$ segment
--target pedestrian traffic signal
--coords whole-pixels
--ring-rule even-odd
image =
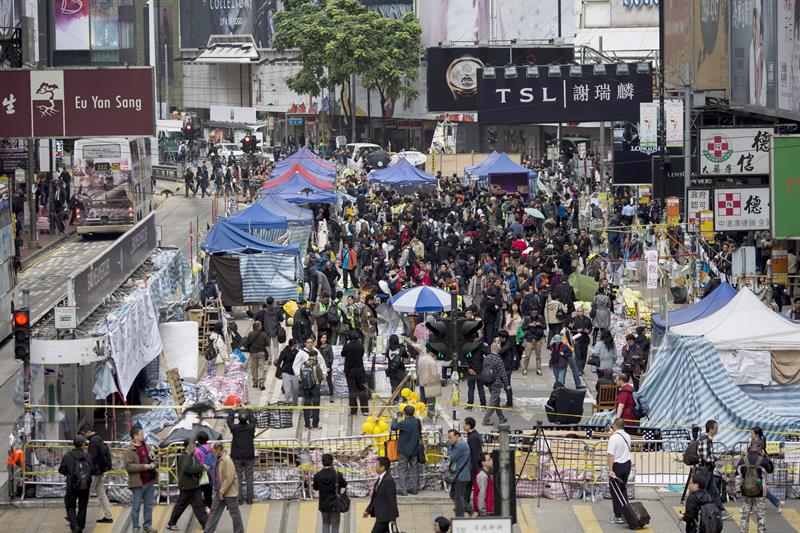
[[[12,327],[13,331],[15,356],[16,359],[25,361],[30,359],[30,343],[31,339],[30,330],[30,319],[29,310],[25,309],[14,310],[13,315],[13,322]]]
[[[457,322],[456,330],[455,349],[460,362],[467,363],[482,346],[481,340],[478,336],[483,323],[479,320],[473,320],[461,318]]]
[[[194,129],[192,124],[190,123],[185,123],[182,128],[182,132],[185,139],[188,140],[192,140],[194,137]]]
[[[434,320],[426,323],[426,327],[430,332],[426,346],[427,349],[434,353],[438,360],[445,360],[451,352],[452,339],[451,338],[451,329],[448,321],[442,320]]]
[[[253,154],[257,149],[257,141],[255,137],[251,135],[245,135],[241,140],[242,151],[247,154]]]

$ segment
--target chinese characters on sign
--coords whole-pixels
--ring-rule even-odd
[[[713,209],[715,217],[715,231],[746,231],[770,229],[769,188],[739,188],[735,189],[714,189]]]
[[[729,129],[701,129],[700,146],[700,173],[706,175],[750,175],[769,174],[772,130],[768,128],[733,128]]]
[[[709,209],[711,191],[702,189],[689,189],[687,192],[686,211],[687,215],[687,221],[689,225],[689,231],[697,231],[700,220],[700,213],[705,210]]]

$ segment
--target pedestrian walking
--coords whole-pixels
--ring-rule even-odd
[[[203,501],[200,484],[203,475],[208,475],[206,467],[199,462],[195,456],[195,441],[187,439],[183,443],[184,451],[178,456],[176,463],[179,497],[172,511],[165,529],[175,531],[179,530],[177,523],[187,507],[191,506],[195,516],[202,527],[204,527],[208,518]]]
[[[416,369],[419,386],[420,401],[426,404],[428,409],[428,417],[432,418],[435,413],[436,398],[442,394],[441,375],[434,356],[431,351],[427,350],[418,357]]]
[[[742,503],[740,526],[740,532],[745,533],[749,532],[749,521],[752,514],[756,514],[756,520],[758,533],[766,533],[766,476],[774,471],[774,465],[766,453],[766,442],[761,427],[753,427],[746,455],[738,461],[735,482],[736,495]]]
[[[607,448],[607,469],[612,498],[613,516],[608,522],[614,524],[625,524],[626,522],[622,515],[622,508],[628,502],[627,491],[627,483],[631,468],[631,456],[630,452],[631,444],[630,436],[624,431],[625,421],[621,418],[616,418],[612,425],[613,432],[608,441]]]
[[[293,366],[296,353],[296,341],[293,339],[289,339],[287,346],[283,348],[276,363],[276,377],[282,380],[282,388],[285,402],[290,405],[297,405],[299,390],[299,385],[297,377],[294,373]]]
[[[480,467],[478,470],[473,483],[474,485],[472,493],[473,502],[473,509],[481,516],[493,515],[495,511],[494,500],[494,490],[492,474],[493,461],[490,454],[482,452],[480,460]]]
[[[266,371],[269,360],[269,355],[267,351],[268,337],[262,328],[261,322],[254,320],[251,331],[243,341],[243,350],[249,352],[250,356],[247,362],[250,368],[253,387],[261,390],[265,390],[265,385]]]
[[[349,412],[351,416],[357,414],[360,405],[361,412],[366,416],[369,412],[368,378],[363,364],[364,348],[357,331],[350,331],[348,334],[348,342],[343,346],[341,354],[344,359],[344,366],[343,370],[347,381],[350,410]]]
[[[570,329],[573,340],[576,360],[578,370],[582,375],[587,359],[588,353],[588,349],[590,342],[590,336],[593,327],[590,318],[586,316],[582,305],[576,306],[576,315],[572,320],[572,324]]]
[[[719,510],[722,512],[723,520],[731,518],[732,514],[726,511],[721,501],[717,480],[723,481],[721,475],[716,474],[716,465],[717,457],[714,451],[713,440],[718,431],[718,423],[713,419],[706,421],[705,428],[705,432],[698,440],[698,444],[697,448],[699,461],[697,467],[708,471],[707,484],[704,488]]]
[[[125,468],[128,474],[128,486],[132,493],[132,503],[131,520],[133,533],[153,533],[157,532],[152,527],[152,516],[154,501],[154,492],[157,479],[155,453],[144,441],[144,432],[140,426],[135,426],[130,432],[132,445],[124,453],[123,457]],[[140,511],[143,507],[143,516],[140,516]]]
[[[483,418],[483,425],[492,425],[492,414],[496,412],[499,423],[506,423],[507,419],[500,407],[500,397],[502,390],[506,389],[510,385],[503,361],[499,356],[500,346],[498,343],[493,343],[490,352],[485,358],[483,364],[483,370],[480,378],[484,385],[488,386],[489,392],[488,406]]]
[[[396,394],[407,373],[404,361],[407,357],[407,351],[405,345],[399,341],[399,337],[395,334],[391,334],[389,338],[387,348],[385,353],[387,366],[387,377],[389,377],[392,394]]]
[[[113,468],[110,449],[101,436],[95,433],[89,425],[84,425],[80,432],[88,441],[88,454],[90,458],[92,470],[92,481],[90,491],[96,493],[103,510],[103,515],[96,521],[99,523],[113,523],[112,509],[106,493],[104,482],[104,474]]]
[[[720,521],[718,531],[707,531],[700,523],[700,512],[702,507],[707,504],[713,504],[712,500],[704,488],[708,482],[708,472],[702,469],[693,470],[687,486],[689,494],[687,498],[684,511],[678,513],[679,520],[685,523],[685,533],[717,533],[721,532],[722,525]]]
[[[268,337],[267,350],[268,356],[271,356],[271,361],[275,361],[280,353],[279,332],[283,327],[284,315],[283,311],[278,307],[273,297],[268,297],[265,303],[259,311],[255,314],[254,319],[261,322],[263,330]]]
[[[319,493],[319,509],[322,519],[322,533],[339,533],[340,517],[340,509],[338,503],[338,495],[346,490],[347,482],[342,474],[333,468],[333,456],[328,453],[324,453],[321,458],[323,468],[314,475],[312,481],[312,488]]]
[[[522,326],[524,333],[523,342],[524,356],[521,364],[523,377],[527,375],[531,356],[535,356],[536,374],[542,376],[541,353],[545,338],[546,324],[537,307],[532,307]]]
[[[327,333],[321,333],[318,339],[316,348],[328,371],[325,377],[327,383],[330,403],[334,403],[335,399],[332,376],[333,372],[333,350],[331,345],[329,342]]]
[[[240,483],[246,482],[246,490],[236,490],[240,495],[240,503],[245,496],[247,504],[253,504],[253,462],[255,458],[254,442],[256,427],[256,420],[253,412],[249,409],[242,408],[240,403],[228,412],[227,425],[232,435],[230,457],[235,468],[236,474]]]
[[[208,477],[201,477],[200,484],[200,489],[206,509],[206,513],[208,514],[213,503],[213,493],[214,481],[216,474],[215,468],[216,460],[216,456],[212,453],[211,446],[208,442],[208,435],[204,430],[197,433],[197,444],[195,448],[195,456],[199,463],[204,466],[208,474]]]
[[[212,452],[217,459],[216,465],[215,488],[216,498],[213,503],[210,516],[204,528],[204,533],[214,533],[223,513],[227,508],[232,520],[234,533],[244,533],[244,528],[240,512],[238,500],[239,494],[239,481],[233,461],[225,452],[223,442],[215,442],[212,447]]]
[[[464,430],[466,433],[466,440],[470,450],[470,481],[467,485],[466,492],[466,498],[472,501],[473,489],[475,478],[481,468],[481,462],[483,454],[483,447],[481,434],[476,429],[476,422],[474,418],[467,416],[464,420]]]
[[[391,464],[388,458],[384,457],[378,457],[376,470],[378,478],[374,485],[373,491],[368,505],[362,516],[365,520],[370,517],[376,518],[371,533],[390,533],[390,524],[396,521],[399,515],[395,482],[390,473]]]
[[[463,517],[465,513],[472,514],[472,502],[467,500],[466,488],[471,476],[470,467],[471,458],[468,444],[462,439],[459,431],[451,428],[448,432],[448,442],[447,447],[450,464],[449,468],[450,472],[454,474],[452,482],[450,486],[450,496],[455,504],[455,517]]]
[[[422,425],[420,420],[414,416],[415,407],[411,405],[406,405],[402,414],[398,414],[398,419],[393,421],[390,430],[398,432],[397,451],[397,495],[416,494],[420,487],[419,461],[418,461],[421,444],[422,430]]]
[[[320,384],[325,379],[326,369],[323,369],[324,363],[319,361],[318,352],[313,348],[314,342],[310,337],[306,343],[306,348],[297,353],[294,364],[294,371],[298,378],[304,408],[302,413],[305,429],[321,429],[319,424]]]
[[[78,435],[73,441],[74,446],[62,459],[58,472],[66,477],[66,489],[64,500],[67,516],[72,533],[82,533],[86,525],[86,511],[90,494],[90,489],[92,482],[92,468],[89,455],[85,451],[88,442],[84,436]]]

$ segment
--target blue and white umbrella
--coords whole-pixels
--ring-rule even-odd
[[[394,310],[400,312],[415,313],[450,311],[451,307],[451,294],[445,291],[437,288],[423,286],[417,286],[403,291],[392,297],[388,302]]]

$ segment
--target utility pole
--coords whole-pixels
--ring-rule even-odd
[[[498,426],[499,432],[499,454],[498,461],[499,465],[500,485],[499,489],[500,495],[499,516],[508,517],[512,516],[510,489],[511,487],[511,480],[515,474],[511,471],[510,456],[511,451],[510,446],[509,423],[503,423]]]
[[[692,130],[691,121],[692,91],[692,85],[690,64],[687,62],[685,66],[684,99],[684,198],[686,197],[686,193],[691,185],[691,153],[692,147],[691,136]],[[688,214],[686,222],[688,222]]]
[[[662,181],[662,186],[666,176],[667,161],[666,158],[666,127],[664,103],[665,97],[665,6],[665,1],[660,1],[658,6],[659,12],[659,98],[658,121],[658,144],[661,168],[660,177]]]
[[[35,159],[34,154],[37,142],[33,137],[28,140],[28,171],[26,177],[26,186],[28,198],[29,220],[29,247],[31,250],[39,248],[38,237],[38,232],[36,228],[37,212],[36,203],[34,193],[34,181]]]
[[[452,397],[453,403],[452,416],[454,421],[458,421],[458,412],[456,406],[459,400],[459,384],[458,363],[459,347],[457,346],[458,332],[458,304],[457,293],[453,290],[450,291],[451,305],[449,320],[450,336],[451,341],[450,345],[451,371],[451,378],[453,385],[453,392]]]
[[[352,137],[351,142],[355,143],[358,142],[356,135],[356,93],[355,95],[356,78],[355,73],[351,74],[350,87],[351,111],[351,132]],[[354,160],[357,154],[353,154]]]

